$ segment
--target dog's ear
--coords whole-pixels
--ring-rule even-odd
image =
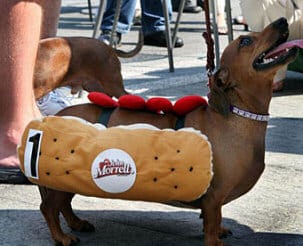
[[[228,68],[222,67],[224,68],[220,68],[214,75],[214,82],[216,85],[216,86],[221,88],[224,89],[228,88],[230,84],[229,81],[229,72]]]
[[[228,116],[228,115],[230,111],[230,103],[228,98],[226,92],[230,86],[229,75],[229,70],[226,68],[220,68],[210,79],[209,88],[210,86],[209,104],[213,109],[224,116]]]

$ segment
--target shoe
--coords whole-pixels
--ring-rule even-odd
[[[133,20],[133,26],[141,26],[142,24],[141,17],[134,17]]]
[[[105,44],[110,45],[110,40],[112,32],[109,30],[103,30],[100,36],[99,35],[99,40],[103,41]],[[122,37],[121,33],[116,32],[116,35],[114,35],[112,44],[114,47],[118,47],[122,45],[121,44]]]
[[[249,29],[248,25],[245,20],[243,16],[241,15],[238,16],[232,19],[234,25],[243,25],[244,27],[244,31],[249,31]]]
[[[147,45],[161,47],[167,47],[167,45],[165,31],[160,31],[144,36],[144,45]],[[179,37],[176,37],[175,48],[178,48],[183,46],[184,44],[183,39]]]
[[[228,33],[227,27],[225,26],[218,26],[218,35],[227,35]],[[213,29],[211,29],[211,33],[214,33]]]
[[[27,179],[23,173],[19,168],[8,168],[0,167],[0,184],[31,184],[31,182]]]
[[[135,14],[133,18],[133,26],[141,26],[142,23],[141,18],[142,12],[141,14],[141,10],[140,8],[135,10]]]
[[[204,0],[197,0],[197,6],[200,6],[204,11]]]
[[[183,8],[183,13],[198,13],[202,11],[202,8],[199,6],[193,5],[195,4],[191,1],[193,0],[185,0],[184,9]],[[180,0],[172,0],[173,11],[176,12],[180,11],[179,10]]]
[[[41,98],[37,101],[37,105],[40,111],[44,116],[53,115],[65,108],[72,105],[71,100],[71,99],[67,97],[63,91],[63,87],[54,90],[49,93]]]
[[[226,25],[221,25],[223,26],[218,26],[218,34],[221,35],[227,35],[228,33],[228,29]]]

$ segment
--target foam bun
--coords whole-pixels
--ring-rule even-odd
[[[85,121],[79,119],[52,116],[30,122],[24,132],[18,152],[22,170],[31,182],[54,189],[95,197],[162,202],[175,201],[191,201],[200,197],[206,192],[212,178],[212,153],[210,144],[205,136],[199,132],[188,128],[176,131],[172,130],[162,130],[146,125],[138,125],[127,127],[119,127],[105,128],[99,125],[95,126]]]

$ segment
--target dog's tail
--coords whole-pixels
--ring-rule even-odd
[[[141,50],[143,46],[144,41],[143,34],[142,30],[140,29],[138,33],[138,41],[135,48],[134,49],[129,51],[125,51],[117,49],[115,49],[117,56],[123,58],[129,58],[133,57],[138,54]]]

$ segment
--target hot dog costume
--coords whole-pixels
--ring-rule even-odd
[[[98,123],[94,125],[78,118],[52,116],[30,122],[24,132],[18,152],[22,170],[31,182],[54,189],[95,197],[162,202],[173,201],[191,201],[200,197],[206,192],[212,178],[212,153],[210,144],[205,136],[192,128],[185,128],[177,131],[173,130],[160,130],[149,125],[132,125],[128,127],[118,127],[106,128]]]

